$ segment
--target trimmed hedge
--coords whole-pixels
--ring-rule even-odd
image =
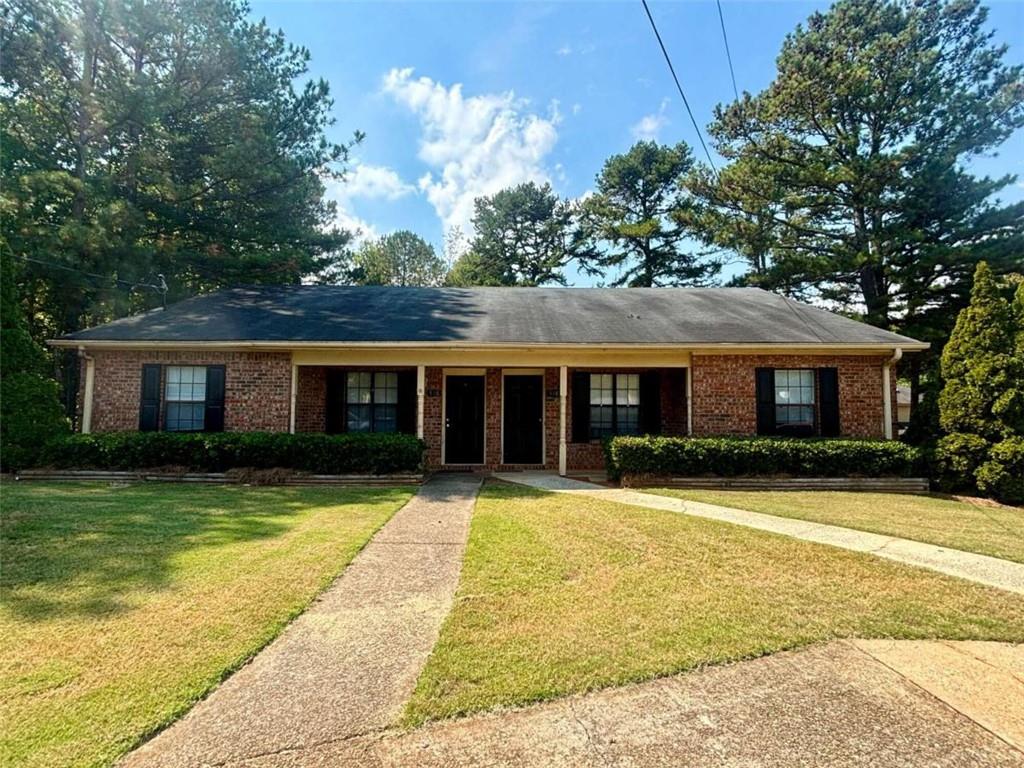
[[[649,437],[615,437],[605,442],[606,469],[611,480],[620,480],[624,474],[663,476],[752,476],[783,475],[811,477],[886,476],[914,476],[922,471],[923,456],[918,448],[894,441],[831,439]]]
[[[66,469],[129,470],[169,466],[184,467],[192,471],[219,472],[237,468],[271,469],[282,468],[321,474],[383,474],[419,471],[425,444],[416,437],[403,434],[380,434],[354,433],[339,435],[250,432],[246,433],[199,433],[125,432],[66,436],[48,443],[42,453],[37,465]]]

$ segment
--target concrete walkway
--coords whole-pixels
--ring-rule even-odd
[[[1018,674],[1024,662],[1024,647],[993,643],[965,643],[881,641],[839,642],[565,699],[523,709],[437,723],[408,733],[377,734],[323,745],[313,750],[281,753],[243,763],[248,768],[305,768],[333,766],[405,766],[412,768],[614,766],[645,768],[665,766],[741,767],[848,766],[995,768],[1024,766],[1024,731],[1019,727],[1024,708],[1024,684]]]
[[[584,495],[629,505],[675,512],[735,524],[805,540],[871,554],[899,562],[929,569],[1020,594],[1024,594],[1024,564],[905,539],[812,522],[781,517],[625,489],[609,488],[544,472],[523,472],[496,474],[499,479],[547,491]]]
[[[457,586],[472,508],[480,483],[479,477],[449,475],[432,478],[405,507],[398,511],[344,571],[335,583],[270,645],[181,720],[125,758],[124,766],[190,766],[234,764],[244,760],[306,749],[384,729],[396,721],[435,642]]]

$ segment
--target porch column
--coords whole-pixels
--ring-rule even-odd
[[[83,350],[82,355],[85,361],[85,376],[82,411],[81,432],[86,435],[91,432],[91,428],[94,393],[95,361],[94,358],[84,353]]]
[[[559,443],[559,474],[564,477],[567,472],[567,427],[566,422],[567,400],[567,366],[561,366],[559,373],[559,398],[560,404]]]
[[[289,432],[293,435],[296,431],[296,413],[297,395],[298,373],[298,366],[294,364],[291,367],[290,407],[290,413]]]
[[[417,381],[416,385],[417,399],[417,410],[416,433],[418,438],[423,439],[424,433],[425,386],[425,365],[417,365]]]
[[[686,415],[687,419],[687,435],[692,437],[693,431],[693,425],[692,386],[693,373],[692,356],[691,357],[691,365],[686,370],[686,397],[687,411]]]

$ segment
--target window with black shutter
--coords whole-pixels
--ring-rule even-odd
[[[164,431],[187,432],[217,432],[224,430],[225,366],[190,366],[170,365],[164,367],[163,408],[163,427]]]
[[[836,436],[840,435],[839,414],[838,373],[836,368],[804,369],[784,369],[758,368],[755,373],[756,381],[757,432],[762,435],[807,436]]]
[[[577,443],[617,435],[656,434],[660,432],[660,372],[626,373],[582,372],[576,371],[573,375],[572,441]]]

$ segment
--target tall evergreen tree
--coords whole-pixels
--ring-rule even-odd
[[[376,240],[365,243],[355,252],[350,272],[353,283],[365,285],[422,286],[437,286],[443,282],[446,271],[445,263],[436,253],[431,245],[410,231],[402,230],[382,236]]]
[[[969,305],[959,315],[952,335],[942,354],[942,373],[945,384],[939,399],[941,426],[948,434],[939,441],[938,452],[945,471],[961,484],[976,485],[983,491],[1009,501],[1024,500],[1024,358],[1019,340],[1024,331],[1024,324],[1017,307],[1004,297],[999,283],[986,263],[981,261],[977,267]]]
[[[68,0],[22,0],[6,7],[0,40],[4,53],[0,107],[3,232],[16,258],[58,263],[58,268],[28,261],[25,270],[25,299],[36,337],[67,332],[158,302],[151,293],[114,289],[113,277],[130,284],[155,282],[155,274],[165,274],[172,299],[225,284],[245,282],[292,282],[330,267],[339,257],[348,235],[333,226],[334,206],[324,198],[324,178],[341,172],[348,148],[325,139],[332,104],[325,81],[298,82],[307,70],[309,54],[263,24],[246,21],[247,6],[240,0]],[[112,278],[96,280],[82,271]]]
[[[583,208],[589,235],[597,245],[597,253],[589,257],[592,269],[621,269],[621,274],[612,284],[617,286],[644,287],[675,285],[704,285],[719,271],[720,265],[693,252],[688,212],[691,204],[685,181],[693,166],[692,154],[685,143],[667,146],[651,141],[640,141],[624,154],[611,156],[596,179],[596,193],[584,201]]]
[[[587,242],[577,222],[576,212],[572,203],[559,199],[549,184],[528,182],[476,200],[473,221],[475,234],[470,245],[473,257],[463,261],[455,278],[471,284],[493,284],[511,286],[536,286],[552,283],[565,284],[564,267],[573,260],[586,258]]]
[[[769,288],[831,301],[875,325],[927,340],[939,351],[957,313],[966,304],[975,265],[985,259],[997,274],[1019,268],[1024,245],[1024,203],[1001,207],[992,195],[1013,181],[1013,176],[977,177],[967,170],[970,159],[997,147],[1024,122],[1023,67],[1005,64],[1006,46],[995,43],[986,27],[986,12],[976,0],[840,0],[827,11],[816,13],[787,37],[778,58],[776,79],[762,92],[718,109],[710,132],[718,152],[730,162],[718,179],[705,177],[693,190],[712,213],[704,239],[736,239],[735,250],[753,261],[752,281]],[[909,361],[915,398],[920,364],[928,359],[918,355]]]
[[[941,426],[947,432],[976,434],[990,441],[1015,434],[1024,435],[1024,372],[1016,353],[1018,326],[1014,309],[1003,295],[996,278],[987,264],[981,261],[977,266],[969,305],[959,314],[952,334],[942,354],[942,375],[945,383],[940,398]]]

